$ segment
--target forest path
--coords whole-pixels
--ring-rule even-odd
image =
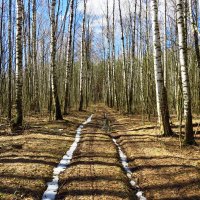
[[[105,119],[104,118],[104,112],[106,112],[103,108],[99,108],[93,116],[92,120],[89,124],[85,125],[81,135],[81,139],[75,152],[69,168],[66,169],[60,178],[60,186],[58,195],[57,199],[101,199],[111,200],[124,199],[136,199],[135,191],[132,188],[126,175],[119,157],[118,151],[110,135],[103,128]]]
[[[180,142],[178,137],[159,137],[160,133],[156,125],[157,118],[152,118],[150,123],[147,119],[144,122],[141,115],[132,115],[122,114],[115,110],[108,108],[107,109],[109,119],[111,119],[112,137],[116,138],[117,142],[127,157],[128,161],[128,165],[131,170],[133,179],[137,180],[137,183],[144,193],[146,198],[149,200],[200,200],[200,150],[199,146],[185,147],[180,148]],[[200,145],[200,138],[198,134],[196,137],[196,142]],[[178,126],[173,126],[173,131],[178,133]]]

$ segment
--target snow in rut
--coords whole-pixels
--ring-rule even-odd
[[[128,165],[127,157],[123,152],[121,148],[117,142],[116,139],[112,138],[114,139],[112,139],[116,146],[117,146],[119,155],[120,157],[120,159],[122,163],[123,167],[127,174],[128,179],[129,177],[130,183],[134,188],[139,188],[136,183],[137,182],[133,180],[132,177],[132,173]],[[146,200],[146,197],[143,196],[143,192],[141,190],[138,190],[137,194],[136,192],[136,196],[137,196],[139,200]]]
[[[83,124],[79,126],[79,127],[76,131],[75,141],[73,143],[69,149],[63,157],[63,158],[58,165],[58,166],[53,169],[53,177],[52,181],[47,183],[47,188],[43,195],[42,200],[54,200],[56,196],[58,190],[59,184],[58,186],[59,178],[60,173],[64,171],[70,163],[74,152],[77,147],[79,140],[80,142],[81,131],[83,127],[83,125],[87,124],[87,123],[91,122],[92,118],[93,115],[91,115]]]

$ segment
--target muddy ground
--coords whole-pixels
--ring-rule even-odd
[[[137,199],[135,195],[136,191],[130,184],[121,164],[116,147],[112,141],[112,137],[114,137],[127,155],[132,172],[132,176],[145,194],[148,200],[200,200],[200,146],[185,147],[180,147],[180,142],[179,137],[165,138],[159,137],[159,132],[156,126],[156,118],[149,122],[142,122],[141,116],[131,116],[123,115],[111,109],[105,108],[101,106],[96,106],[91,109],[92,112],[96,111],[91,123],[85,126],[82,133],[80,142],[74,154],[71,164],[60,177],[59,188],[57,199],[113,199],[128,199],[133,200]],[[65,120],[56,122],[53,121],[49,122],[47,116],[33,116],[26,119],[26,130],[18,135],[12,135],[10,131],[2,120],[0,130],[0,199],[12,200],[13,199],[29,199],[40,200],[46,188],[46,182],[51,180],[53,170],[74,141],[77,127],[91,114],[91,112],[72,112],[71,114],[65,117]],[[103,129],[104,123],[103,112],[108,113],[111,131],[107,132]],[[174,118],[173,132],[178,132],[178,127]],[[196,133],[196,141],[200,145],[200,132]],[[194,122],[199,123],[200,119],[196,118]],[[193,127],[196,131],[197,126]]]

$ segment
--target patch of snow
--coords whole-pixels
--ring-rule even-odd
[[[136,194],[136,195],[139,199],[143,194],[143,192],[142,191],[138,191]]]
[[[83,125],[87,124],[87,123],[91,122],[93,115],[91,115],[84,123],[83,121]]]
[[[132,180],[132,173],[128,165],[127,157],[123,152],[120,146],[117,142],[116,139],[112,138],[114,139],[112,139],[114,143],[118,149],[118,151],[120,158],[122,164],[124,169],[126,172],[126,174],[130,181],[130,183],[132,186],[132,187],[136,188],[140,188],[137,185],[136,181]],[[146,197],[143,196],[143,191],[140,191],[140,190],[136,193],[136,197],[137,196],[139,200],[147,200]]]
[[[146,197],[142,196],[141,196],[139,200],[147,200]]]
[[[118,146],[118,143],[117,145],[116,139],[113,138],[113,142]]]
[[[139,199],[140,200],[147,200],[146,197],[143,196],[143,192],[142,191],[138,191],[136,194],[136,195]]]
[[[81,125],[80,125],[76,131],[76,134],[75,139],[73,143],[70,147],[66,154],[64,155],[62,159],[58,165],[58,166],[53,169],[53,177],[52,181],[47,183],[47,188],[43,195],[42,200],[54,200],[57,194],[57,191],[59,186],[58,184],[59,180],[59,176],[61,172],[65,171],[65,170],[70,163],[73,156],[73,154],[77,147],[79,140],[80,142],[80,137],[82,129],[85,126]],[[82,124],[86,124],[90,122],[91,122],[92,118],[93,115],[92,115]],[[59,131],[62,131],[64,129],[59,129]]]
[[[48,188],[48,190],[57,191],[58,188],[57,181],[53,181],[48,183],[47,182]]]
[[[127,176],[130,180],[132,177],[132,173],[127,173]]]
[[[42,200],[54,200],[56,196],[57,192],[57,191],[48,190],[48,187],[47,189],[43,195]]]
[[[136,186],[136,182],[132,180],[131,179],[130,183],[134,188]]]

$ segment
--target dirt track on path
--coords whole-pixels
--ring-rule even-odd
[[[90,108],[90,112],[73,112],[62,121],[52,122],[48,122],[47,118],[39,118],[35,117],[30,119],[29,129],[20,135],[10,135],[1,128],[0,141],[0,199],[9,200],[40,200],[46,188],[46,183],[52,179],[52,172],[68,149],[73,142],[77,127],[94,111],[94,115],[91,122],[82,129],[81,139],[75,152],[72,160],[69,166],[61,175],[59,183],[59,192],[56,199],[74,199],[117,200],[121,199],[136,200],[136,192],[132,187],[120,160],[119,153],[117,148],[112,139],[113,137],[126,155],[128,160],[128,165],[132,172],[132,179],[136,180],[141,189],[148,200],[200,200],[200,146],[184,147],[179,148],[179,141],[177,137],[163,138],[159,138],[156,128],[156,119],[152,118],[151,122],[146,121],[142,123],[142,117],[135,115],[123,115],[118,112],[100,105]],[[111,130],[108,134],[104,129],[104,112],[108,113],[108,117],[110,120]],[[196,142],[200,145],[200,132],[196,133]],[[200,118],[196,118],[194,123],[199,123]],[[172,130],[177,133],[177,129],[175,125]],[[193,130],[198,130],[195,126]]]
[[[145,192],[145,197],[149,200],[200,200],[200,146],[183,147],[180,150],[178,137],[169,137],[165,138],[158,136],[158,131],[156,128],[156,121],[148,122],[142,122],[141,116],[132,116],[122,115],[112,109],[108,109],[109,116],[112,120],[112,136],[116,138],[119,144],[127,156],[132,173],[133,178],[137,180],[141,190]],[[196,134],[196,142],[200,145],[200,135]],[[172,130],[177,134],[177,129],[175,125]],[[197,130],[195,126],[193,130]],[[197,121],[199,123],[198,118]]]
[[[135,192],[132,188],[120,162],[118,152],[116,147],[112,140],[111,136],[102,129],[104,121],[103,116],[104,110],[99,109],[94,115],[91,123],[85,126],[82,133],[80,142],[76,151],[73,157],[71,164],[67,170],[61,175],[60,182],[60,187],[58,197],[57,199],[94,199],[96,200],[101,199],[110,200],[125,199],[129,199],[133,200],[136,199]]]
[[[82,138],[77,150],[72,161],[72,165],[63,173],[61,180],[61,187],[59,193],[58,199],[107,199],[137,199],[135,194],[136,192],[132,187],[121,164],[117,149],[112,140],[114,137],[128,158],[128,164],[132,172],[132,179],[137,181],[137,183],[148,200],[200,200],[200,181],[199,154],[200,150],[199,147],[187,147],[179,148],[179,140],[176,138],[158,138],[158,134],[155,128],[155,122],[143,124],[141,120],[136,116],[128,116],[122,115],[111,109],[99,106],[95,108],[97,111],[91,123],[85,127],[82,134]],[[111,132],[107,134],[103,129],[103,116],[104,112],[108,113],[108,117],[111,122]],[[199,144],[199,134],[196,139]]]

